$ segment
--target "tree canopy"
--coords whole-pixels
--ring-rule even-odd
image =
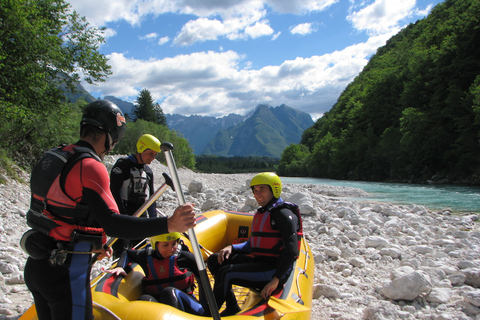
[[[142,89],[137,99],[137,104],[134,105],[134,114],[136,117],[136,119],[140,119],[162,125],[167,126],[167,121],[162,109],[159,104],[154,102],[153,98],[151,95],[150,91],[146,89]]]
[[[84,17],[80,17],[75,11],[70,11],[70,5],[64,0],[0,0],[0,173],[6,172],[11,175],[8,167],[15,164],[24,169],[29,169],[41,156],[45,150],[57,145],[76,142],[79,137],[79,125],[83,108],[87,103],[84,99],[72,103],[66,99],[66,93],[73,92],[82,79],[90,83],[103,82],[111,73],[107,58],[98,51],[100,44],[104,42],[103,30],[91,27]],[[172,142],[175,148],[174,155],[178,165],[194,168],[195,158],[187,140],[168,130],[163,112],[158,104],[154,104],[148,90],[142,90],[139,97],[139,105],[148,105],[152,114],[147,113],[145,117],[137,115],[141,121],[127,123],[128,136],[112,151],[130,153],[140,135],[144,133],[151,133],[163,141]]]
[[[298,175],[343,179],[387,181],[387,180],[421,182],[429,180],[439,181],[479,183],[480,179],[480,18],[480,2],[475,0],[447,0],[434,8],[428,17],[408,26],[392,38],[374,55],[361,73],[345,89],[334,106],[310,128],[303,133],[301,144],[307,147],[310,154],[304,154],[302,162],[285,152],[278,168],[286,168]],[[290,171],[283,169],[278,173],[283,174]]]
[[[107,58],[98,52],[98,47],[104,40],[101,30],[90,26],[88,22],[74,11],[70,13],[70,6],[67,2],[60,0],[1,0],[0,11],[0,147],[7,150],[7,154],[21,164],[28,165],[38,157],[46,147],[56,142],[60,135],[55,133],[59,131],[61,126],[68,126],[72,107],[65,104],[63,90],[73,90],[81,77],[91,83],[104,80],[110,73],[110,67],[107,63]]]

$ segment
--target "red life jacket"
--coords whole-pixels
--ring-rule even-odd
[[[148,274],[142,281],[142,286],[145,292],[152,295],[158,295],[164,288],[172,286],[188,294],[193,294],[195,286],[195,278],[194,274],[186,269],[179,267],[177,263],[177,256],[174,255],[166,259],[154,259],[152,256],[153,249],[150,247],[147,254]]]
[[[65,189],[65,181],[68,173],[76,163],[82,159],[91,158],[101,161],[99,157],[91,149],[84,147],[78,147],[74,145],[66,146],[63,145],[47,151],[34,168],[31,175],[30,185],[32,194],[30,208],[27,214],[27,224],[33,229],[41,232],[57,240],[69,242],[80,239],[90,242],[97,248],[101,247],[105,241],[106,237],[103,229],[89,226],[89,206],[75,201],[66,194]]]
[[[271,222],[272,214],[274,215],[280,209],[287,208],[293,212],[297,217],[298,221],[297,235],[298,239],[298,248],[300,251],[301,239],[303,236],[303,225],[301,215],[298,207],[296,204],[285,202],[277,202],[267,208],[263,213],[259,211],[254,215],[250,243],[252,248],[252,252],[255,256],[272,257],[279,258],[284,248],[282,237],[279,231],[272,226]]]

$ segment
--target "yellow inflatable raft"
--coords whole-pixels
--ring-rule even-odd
[[[209,319],[183,312],[170,306],[155,302],[141,301],[137,300],[141,295],[141,281],[144,275],[142,268],[134,264],[126,277],[116,277],[108,273],[103,274],[92,280],[92,293],[95,320],[158,320]],[[241,311],[235,315],[225,317],[221,319],[242,320],[265,319],[299,319],[306,320],[310,319],[314,277],[314,263],[312,254],[308,243],[302,239],[299,259],[295,262],[294,269],[284,287],[283,291],[266,301],[262,299],[258,293],[245,288],[235,288]],[[213,252],[217,252],[228,244],[243,240],[249,236],[250,227],[252,222],[253,214],[218,210],[204,213],[198,216],[195,231],[199,243],[202,247],[202,253],[204,260]],[[187,239],[183,239],[186,244],[192,246]],[[36,316],[27,318],[36,320]]]

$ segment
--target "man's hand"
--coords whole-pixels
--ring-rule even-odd
[[[279,279],[275,277],[273,277],[273,279],[266,285],[265,286],[261,292],[261,296],[264,300],[268,300],[268,299],[277,287],[279,283]]]
[[[101,260],[106,257],[110,258],[112,256],[113,250],[111,247],[106,248],[108,249],[103,248],[98,250],[95,250],[92,252],[100,254],[97,256],[97,260]]]
[[[220,265],[223,264],[224,261],[228,259],[232,252],[233,247],[230,245],[227,246],[219,251],[218,256],[218,262]]]
[[[176,208],[172,216],[168,217],[168,232],[178,232],[182,233],[187,231],[189,229],[195,227],[196,223],[194,208],[195,205],[191,203],[187,203],[183,205]]]

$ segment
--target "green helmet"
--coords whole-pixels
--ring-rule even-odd
[[[110,135],[113,143],[114,144],[118,143],[120,139],[125,135],[126,123],[123,113],[117,105],[110,101],[106,100],[102,100],[98,99],[90,103],[85,107],[80,125],[82,127],[85,125],[92,125],[102,130]]]
[[[163,242],[175,240],[179,239],[181,235],[179,232],[173,232],[169,233],[161,234],[156,236],[150,237],[150,241],[152,248],[155,248],[157,242]]]
[[[282,184],[280,178],[275,173],[269,172],[264,172],[256,175],[251,181],[250,186],[253,192],[253,187],[257,185],[269,185],[272,191],[274,197],[278,199],[279,198],[282,191]]]
[[[138,140],[136,145],[138,154],[139,153],[141,153],[147,149],[150,149],[156,152],[160,152],[160,142],[157,138],[152,135],[148,134],[143,134]]]

